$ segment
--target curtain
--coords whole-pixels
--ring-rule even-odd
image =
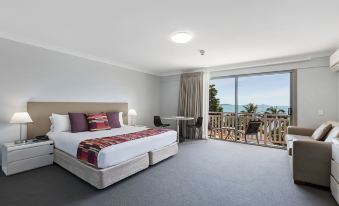
[[[195,73],[189,73],[181,74],[180,83],[179,99],[178,110],[178,116],[192,117],[196,118],[202,116],[203,108],[203,72],[197,72]],[[190,121],[180,121],[181,130],[180,135],[186,138],[192,138],[193,134],[191,130],[187,129],[186,124],[193,124],[196,122]],[[196,138],[199,138],[199,135],[196,135]]]
[[[206,70],[203,74],[203,116],[202,114],[203,118],[202,138],[207,139],[208,139],[208,132],[209,114],[209,87],[210,73],[207,71]]]

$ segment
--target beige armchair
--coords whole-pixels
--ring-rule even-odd
[[[331,159],[332,151],[331,142],[316,141],[311,137],[315,129],[302,128],[296,127],[288,127],[288,133],[286,137],[289,159],[293,175],[294,182],[297,184],[308,183],[328,187],[330,186],[330,181]]]

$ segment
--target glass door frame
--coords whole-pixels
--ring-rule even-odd
[[[239,84],[238,82],[240,77],[258,76],[274,74],[284,74],[289,73],[290,75],[290,102],[288,114],[290,115],[290,125],[296,125],[297,121],[297,71],[298,70],[295,69],[291,70],[275,71],[265,72],[253,73],[236,75],[224,76],[220,76],[211,78],[212,80],[215,79],[232,79],[233,77],[235,84],[235,94],[234,92],[235,98],[235,118],[235,136],[236,136],[234,141],[237,142],[238,128],[238,117],[239,113],[238,108],[239,104],[238,103],[238,88]]]

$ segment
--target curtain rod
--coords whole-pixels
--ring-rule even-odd
[[[221,66],[217,68],[213,69],[214,68],[206,68],[205,71],[216,72],[220,71],[224,71],[226,70],[228,71],[240,69],[244,69],[256,67],[260,67],[271,66],[284,64],[293,63],[308,61],[309,61],[312,59],[309,57],[305,58],[291,60],[279,61],[268,63],[256,64],[240,66],[235,66],[237,65],[231,66],[233,65],[225,66]],[[231,69],[227,69],[227,67],[229,68]]]

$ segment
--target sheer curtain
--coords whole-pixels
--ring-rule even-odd
[[[178,115],[181,116],[193,117],[196,118],[202,116],[203,112],[203,72],[197,72],[195,73],[189,73],[181,74],[180,85],[179,98],[178,111]],[[190,130],[186,128],[188,121],[181,121],[181,135],[184,137],[193,137]],[[195,138],[200,138],[198,134]]]

